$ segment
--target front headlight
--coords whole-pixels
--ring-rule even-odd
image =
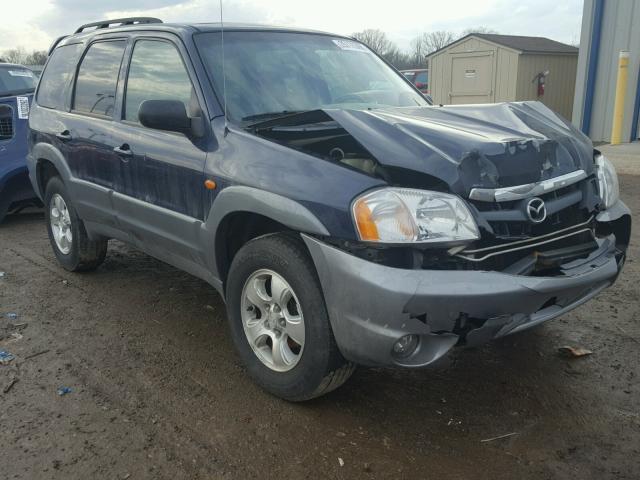
[[[478,228],[468,208],[459,197],[444,193],[405,188],[386,188],[367,193],[357,198],[353,203],[352,212],[360,240],[385,243],[440,242],[454,242],[475,240],[479,238]]]
[[[617,174],[613,165],[604,155],[598,155],[595,159],[600,195],[604,203],[604,208],[607,209],[614,205],[619,199],[619,183]]]

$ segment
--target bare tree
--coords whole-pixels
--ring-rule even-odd
[[[446,46],[454,41],[456,37],[452,32],[448,31],[435,31],[422,34],[422,40],[423,44],[424,54],[425,55],[429,54]]]
[[[39,50],[35,50],[25,58],[25,65],[45,65],[47,58],[47,51],[43,50],[37,51]]]
[[[5,51],[2,55],[5,61],[9,63],[22,64],[24,63],[27,57],[27,54],[24,48],[20,47],[19,47]]]
[[[383,55],[382,55],[384,59],[390,63],[396,68],[400,70],[414,68],[414,63],[412,58],[410,54],[403,52],[396,47],[393,47],[392,49]]]
[[[383,56],[396,48],[392,41],[388,39],[386,33],[378,29],[367,29],[363,31],[354,33],[352,36],[366,45],[379,54]]]
[[[460,35],[460,38],[473,33],[488,34],[498,34],[498,31],[495,30],[488,27],[480,26],[476,26],[478,27],[474,27],[468,28],[462,31]]]
[[[411,50],[409,55],[413,64],[414,64],[417,69],[425,64],[425,58],[427,53],[424,40],[425,34],[420,34],[414,38],[411,42]]]
[[[410,55],[400,50],[387,36],[385,32],[377,29],[367,29],[363,31],[354,33],[352,36],[368,46],[395,67],[401,69],[411,68],[413,63]]]

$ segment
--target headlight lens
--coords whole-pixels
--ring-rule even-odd
[[[597,174],[599,186],[599,192],[604,204],[604,208],[607,209],[616,203],[619,199],[619,183],[617,174],[613,165],[604,155],[599,155],[595,157],[595,162],[597,169]]]
[[[431,242],[450,242],[475,240],[479,238],[478,228],[465,203],[457,196],[438,192],[404,188],[385,188],[362,195],[353,204],[352,213],[360,239],[366,241],[390,243]]]

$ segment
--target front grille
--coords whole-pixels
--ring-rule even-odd
[[[563,264],[578,258],[584,258],[599,247],[596,241],[594,219],[592,217],[585,222],[541,236],[499,244],[493,246],[474,249],[467,248],[455,254],[457,258],[464,261],[468,269],[504,271],[515,274],[539,272],[547,272],[559,267]]]
[[[585,208],[582,201],[586,194],[585,188],[596,188],[594,178],[588,178],[574,184],[537,196],[544,201],[551,212],[543,222],[537,224],[530,221],[525,215],[525,206],[529,199],[498,202],[489,202],[474,200],[469,200],[478,211],[479,216],[484,217],[491,229],[483,238],[478,246],[486,246],[513,240],[540,236],[584,222],[590,217],[592,212]]]
[[[554,256],[554,267],[572,258],[582,257],[597,247],[595,240],[593,216],[594,208],[587,199],[591,199],[597,191],[596,178],[590,177],[575,183],[547,193],[536,195],[546,204],[549,214],[542,223],[534,223],[526,215],[526,206],[530,198],[502,202],[475,200],[468,200],[476,209],[479,217],[484,219],[489,226],[483,230],[481,239],[468,248],[456,254],[457,258],[467,263],[466,268],[473,269],[508,271],[528,263],[529,275],[536,271],[547,271],[549,263],[548,255]]]
[[[13,138],[13,112],[11,108],[7,106],[0,106],[0,140],[5,140]]]

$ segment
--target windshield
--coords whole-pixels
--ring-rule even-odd
[[[36,84],[36,79],[32,71],[23,67],[11,66],[4,66],[0,65],[0,96],[8,96],[29,93],[34,91]]]
[[[280,113],[305,111],[323,108],[349,108],[362,109],[383,107],[416,106],[428,105],[426,99],[414,90],[401,76],[363,45],[355,41],[325,35],[266,31],[224,31],[224,56],[226,79],[223,83],[221,39],[220,32],[196,34],[196,43],[218,92],[222,93],[226,82],[227,115],[235,121],[247,121]]]

